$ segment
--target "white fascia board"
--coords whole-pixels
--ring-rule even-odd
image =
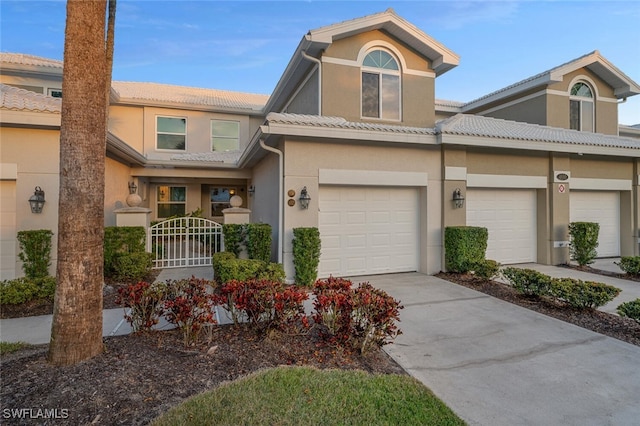
[[[262,127],[263,134],[295,136],[321,138],[372,141],[389,142],[404,143],[426,145],[436,145],[438,144],[436,135],[384,132],[369,130],[346,129],[321,127],[303,126],[275,123],[270,123]]]
[[[523,150],[570,153],[579,154],[587,154],[628,157],[640,157],[640,149],[609,147],[552,142],[523,140],[506,139],[477,136],[453,135],[446,135],[439,135],[443,145],[459,145],[483,147]]]
[[[110,104],[113,105],[122,105],[164,108],[168,108],[186,110],[208,112],[231,114],[254,116],[264,116],[263,109],[233,108],[205,105],[182,103],[177,102],[150,100],[144,100],[123,98],[119,97],[117,102]]]
[[[545,176],[502,175],[477,174],[467,174],[467,187],[484,188],[501,188],[542,189],[547,187],[547,177]]]
[[[569,182],[571,190],[600,190],[623,191],[630,191],[632,188],[632,179],[611,179],[589,178],[576,178],[572,177]]]
[[[320,185],[345,185],[368,186],[400,186],[423,187],[428,186],[428,173],[418,172],[402,172],[371,170],[354,170],[332,169],[319,169],[319,174],[318,181]]]
[[[44,112],[24,111],[4,110],[0,110],[0,122],[4,125],[18,125],[22,127],[57,127],[59,128],[61,124],[61,114],[59,113]]]
[[[449,180],[466,181],[467,179],[467,167],[459,167],[445,166],[445,180]]]

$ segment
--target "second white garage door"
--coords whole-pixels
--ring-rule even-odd
[[[419,216],[418,193],[417,188],[379,187],[324,186],[320,188],[319,203],[319,228],[322,247],[318,274],[322,279],[331,275],[338,277],[399,272],[417,271],[418,267],[419,249]]]
[[[536,262],[536,190],[520,189],[474,189],[467,190],[467,225],[484,227],[488,228],[488,244],[486,258],[495,260],[504,264]]]
[[[574,190],[570,192],[570,222],[594,222],[599,223],[600,227],[597,252],[598,257],[615,257],[620,255],[620,199],[619,192],[615,191],[578,191]]]

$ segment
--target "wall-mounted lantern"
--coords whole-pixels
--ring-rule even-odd
[[[28,200],[31,208],[31,212],[37,214],[41,213],[45,202],[45,194],[43,190],[38,186],[36,186],[34,193]]]
[[[311,198],[308,193],[307,190],[306,185],[301,191],[299,198],[300,205],[302,209],[308,209]]]
[[[250,197],[253,197],[255,193],[255,187],[256,186],[252,185],[248,188],[248,193]]]
[[[137,185],[133,181],[128,183],[129,194],[136,194],[137,192]]]
[[[462,208],[464,204],[465,198],[462,194],[460,189],[456,188],[453,193],[453,199],[454,207],[457,208]]]

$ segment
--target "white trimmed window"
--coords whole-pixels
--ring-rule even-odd
[[[387,50],[377,49],[368,53],[363,60],[362,69],[362,116],[368,118],[377,118],[389,120],[400,120],[400,111],[401,99],[400,92],[401,88],[400,75],[400,68],[397,60]]]
[[[47,92],[48,96],[49,96],[57,98],[62,98],[62,91],[61,89],[53,88],[48,88]]]
[[[157,187],[157,218],[166,218],[177,215],[180,216],[185,215],[186,211],[186,187],[182,186],[166,186],[162,185]]]
[[[594,132],[595,115],[594,112],[594,99],[593,92],[589,85],[583,82],[578,82],[572,86],[570,93],[570,129],[590,132]]]
[[[177,150],[184,151],[186,148],[186,132],[187,118],[175,117],[157,116],[156,129],[156,149],[161,150]]]
[[[228,151],[239,150],[239,122],[235,121],[219,120],[211,120],[211,151]]]

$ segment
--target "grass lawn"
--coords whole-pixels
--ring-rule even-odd
[[[408,376],[392,375],[373,375],[360,371],[332,370],[322,370],[306,367],[279,367],[250,375],[240,380],[228,383],[208,392],[195,396],[156,419],[153,425],[200,425],[209,424],[232,425],[296,425],[300,424],[401,425],[464,425],[465,423],[418,381]]]
[[[25,343],[19,342],[11,343],[13,342],[0,342],[0,355],[3,355],[18,351],[19,350],[27,346],[29,346]]]

